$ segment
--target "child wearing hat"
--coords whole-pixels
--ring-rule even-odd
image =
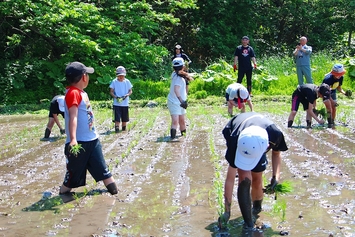
[[[253,105],[251,101],[251,98],[248,91],[242,84],[238,83],[232,83],[227,87],[225,96],[228,106],[228,112],[230,116],[233,116],[233,107],[236,107],[241,110],[242,113],[245,112],[245,104],[246,102],[249,106],[250,110],[253,111]]]
[[[120,123],[122,120],[122,131],[125,131],[127,122],[129,122],[129,97],[132,93],[132,85],[130,81],[126,77],[125,79],[126,73],[126,69],[122,66],[116,67],[116,78],[111,82],[110,86],[110,94],[113,98],[114,121],[115,125],[115,133],[119,133]]]
[[[86,176],[88,170],[96,182],[102,181],[109,192],[113,195],[118,193],[117,187],[114,179],[105,162],[99,137],[95,127],[95,121],[93,112],[88,95],[84,90],[88,86],[89,80],[89,74],[94,73],[94,68],[86,66],[79,62],[73,62],[68,64],[65,70],[66,79],[69,85],[66,89],[65,100],[65,128],[67,136],[65,144],[65,155],[67,160],[66,165],[66,172],[63,183],[60,188],[59,192],[64,202],[74,200],[71,189],[86,185]]]
[[[273,190],[280,180],[281,162],[281,152],[288,150],[283,134],[279,128],[270,120],[258,113],[252,112],[246,112],[233,117],[227,124],[223,130],[223,134],[226,141],[227,147],[225,157],[229,164],[226,177],[224,189],[225,205],[225,213],[219,217],[218,222],[219,227],[223,228],[230,218],[233,190],[237,173],[238,175],[238,185],[237,196],[238,202],[244,221],[244,227],[248,228],[252,228],[255,226],[252,214],[256,215],[262,211],[263,191],[263,173],[266,169],[268,162],[266,154],[269,150],[272,150],[271,158],[272,160],[272,176],[269,187]]]
[[[51,101],[49,111],[47,127],[46,127],[44,136],[41,140],[43,141],[48,140],[52,130],[54,124],[57,124],[61,134],[65,134],[65,129],[62,127],[58,117],[59,113],[64,119],[64,96],[62,95],[56,95]]]
[[[334,123],[333,116],[334,118],[335,103],[330,95],[330,86],[324,83],[319,86],[312,84],[303,84],[298,86],[292,95],[292,101],[291,110],[290,114],[288,118],[288,127],[292,127],[293,122],[298,110],[300,104],[302,104],[303,108],[306,112],[306,118],[307,128],[311,128],[312,118],[313,118],[320,124],[324,124],[324,120],[317,117],[313,110],[315,109],[316,103],[317,98],[321,97],[326,108],[328,116],[328,126],[329,128],[333,127]]]

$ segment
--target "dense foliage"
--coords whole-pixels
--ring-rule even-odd
[[[249,35],[259,61],[272,57],[279,57],[291,60],[291,53],[300,35],[307,35],[315,53],[322,51],[327,52],[331,60],[340,60],[353,55],[355,51],[352,33],[355,27],[355,0],[326,1],[314,0],[255,0],[222,0],[210,1],[202,0],[162,1],[102,0],[70,1],[63,0],[5,0],[0,3],[0,88],[1,92],[0,99],[1,104],[13,104],[39,101],[63,92],[66,84],[63,74],[66,63],[73,61],[80,61],[95,68],[95,73],[91,78],[91,83],[88,89],[94,99],[108,99],[108,85],[114,77],[114,70],[120,64],[128,69],[128,78],[134,81],[137,98],[152,98],[163,95],[166,91],[166,84],[171,72],[170,60],[171,50],[176,43],[182,44],[186,52],[193,61],[192,70],[202,73],[196,76],[206,82],[213,77],[217,77],[201,89],[196,79],[196,88],[191,87],[191,93],[196,99],[219,93],[221,89],[215,89],[219,74],[212,73],[210,68],[218,64],[224,65],[226,71],[232,72],[228,67],[232,61],[234,48],[240,43],[241,36]],[[157,88],[164,88],[163,92],[151,92],[154,87],[147,87],[151,80],[157,82]],[[264,62],[264,70],[261,66],[259,78],[266,72],[271,75],[274,69],[266,67]],[[261,82],[259,90],[265,92],[268,82]],[[232,78],[232,73],[222,76]]]

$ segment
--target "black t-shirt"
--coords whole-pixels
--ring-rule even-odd
[[[255,54],[253,48],[250,46],[249,45],[245,47],[241,45],[239,45],[236,49],[234,55],[234,56],[238,56],[238,68],[247,70],[250,69],[250,70],[252,69],[251,60],[252,57],[255,57]]]
[[[227,149],[225,157],[229,161],[234,160],[236,152],[238,138],[241,132],[246,128],[252,126],[258,126],[267,130],[269,141],[269,145],[268,149],[265,153],[272,149],[275,151],[284,151],[288,150],[283,134],[272,121],[260,114],[255,112],[245,112],[247,113],[242,113],[232,118],[227,124],[223,130],[223,135],[226,140],[227,144]],[[232,167],[234,167],[234,162],[229,162]]]
[[[301,84],[303,85],[299,85],[295,91],[294,90],[293,96],[298,95],[301,101],[307,101],[312,104],[314,104],[314,103],[318,97],[318,93],[317,92],[318,86],[313,84]],[[319,91],[322,96],[323,101],[328,100],[330,97],[330,90],[329,85],[323,84],[319,87]]]

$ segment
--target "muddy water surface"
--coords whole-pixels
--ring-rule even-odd
[[[271,118],[284,133],[290,151],[283,152],[282,179],[293,182],[294,191],[286,195],[279,195],[276,201],[274,195],[265,195],[262,210],[257,221],[260,230],[252,232],[243,232],[242,227],[243,222],[237,203],[235,188],[230,224],[226,230],[218,230],[216,223],[218,212],[217,193],[215,185],[217,179],[224,182],[227,166],[224,158],[225,142],[220,132],[229,119],[226,115],[226,107],[192,108],[188,110],[188,132],[186,137],[180,137],[177,142],[168,142],[170,118],[167,110],[162,108],[146,109],[132,109],[128,132],[112,133],[111,111],[101,110],[96,111],[97,123],[106,160],[120,189],[119,194],[112,196],[106,192],[105,188],[101,182],[97,183],[88,175],[87,186],[76,189],[78,199],[65,204],[57,194],[65,172],[65,159],[63,154],[64,138],[59,136],[59,130],[55,127],[50,141],[40,141],[47,121],[46,115],[0,116],[1,147],[0,156],[0,236],[175,236],[280,236],[280,233],[287,233],[292,236],[355,236],[354,222],[355,188],[355,137],[352,123],[332,129],[321,127],[306,129],[300,127],[286,128],[287,112],[275,114],[266,112],[262,113]],[[217,153],[222,169],[218,171],[212,155]],[[271,176],[270,166],[265,173],[265,179],[269,180]]]

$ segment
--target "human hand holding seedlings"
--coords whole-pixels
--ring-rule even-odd
[[[83,151],[84,149],[81,144],[76,143],[76,144],[73,145],[69,144],[68,149],[69,149],[69,153],[74,155],[76,158],[82,149]]]

